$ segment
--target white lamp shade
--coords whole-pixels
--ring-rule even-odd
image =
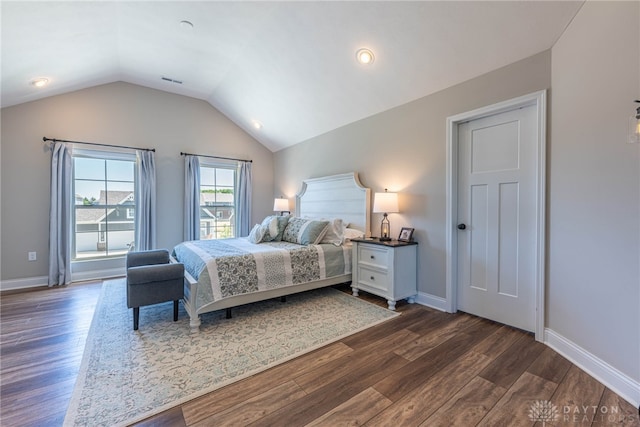
[[[383,192],[385,193],[375,193],[374,198],[373,213],[392,213],[399,212],[398,203],[398,198],[397,193]]]
[[[274,201],[274,205],[273,210],[276,211],[290,211],[289,206],[289,200],[285,198],[276,198]]]

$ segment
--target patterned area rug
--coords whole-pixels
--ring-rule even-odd
[[[199,334],[190,333],[188,317],[182,306],[178,322],[173,322],[172,302],[140,308],[140,330],[132,330],[132,310],[126,308],[126,285],[124,279],[105,281],[90,329],[79,374],[65,419],[64,426],[109,426],[133,423],[233,382],[249,376],[394,317],[395,313],[331,288],[326,288],[288,296],[285,304],[275,299],[233,308],[233,319],[225,319],[225,311],[221,310],[203,315]]]

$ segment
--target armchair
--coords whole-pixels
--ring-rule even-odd
[[[178,320],[178,304],[180,299],[184,297],[184,266],[180,263],[170,263],[169,252],[165,249],[127,253],[126,261],[127,273],[127,308],[133,308],[133,329],[138,331],[140,307],[169,301],[174,301],[174,321]]]

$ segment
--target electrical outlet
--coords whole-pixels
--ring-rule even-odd
[[[37,260],[37,256],[36,252],[28,252],[28,261],[35,261]]]

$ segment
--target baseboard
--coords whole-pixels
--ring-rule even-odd
[[[121,277],[126,275],[126,271],[125,268],[111,268],[113,269],[96,270],[92,271],[78,272],[76,273],[72,272],[72,282],[106,279],[116,277]]]
[[[431,294],[419,292],[417,297],[416,302],[420,304],[440,311],[446,312],[446,299],[441,297],[436,296]]]
[[[19,279],[4,280],[0,282],[0,291],[16,290],[47,286],[48,286],[48,276],[38,276],[40,277],[35,277]]]
[[[550,347],[602,383],[621,397],[630,403],[636,408],[640,406],[640,382],[636,381],[574,343],[550,329],[546,328],[544,335],[544,342]]]
[[[0,282],[0,291],[4,291],[17,290],[48,286],[48,276],[40,276],[36,277],[18,279],[4,280]],[[72,282],[76,282],[94,280],[99,280],[125,276],[126,272],[124,268],[114,268],[110,269],[90,271],[72,273]]]

